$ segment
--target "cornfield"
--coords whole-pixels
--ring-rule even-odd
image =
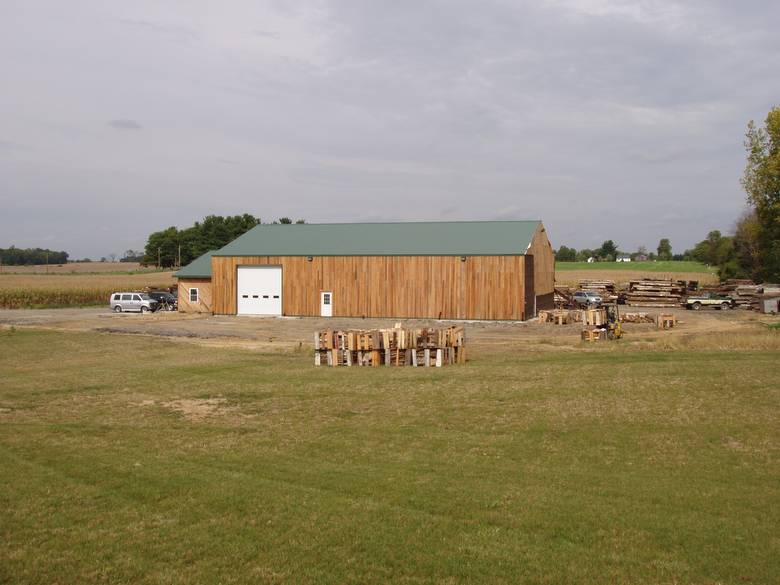
[[[27,274],[0,274],[0,308],[4,309],[69,307],[108,304],[110,293],[120,291],[137,291],[147,289],[167,288],[175,283],[171,273],[160,273],[125,275],[91,274],[76,275],[64,274],[49,275]]]
[[[96,288],[85,288],[83,289],[0,289],[0,308],[8,309],[43,308],[108,304],[110,294],[116,289]]]

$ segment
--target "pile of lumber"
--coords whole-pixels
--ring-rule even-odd
[[[758,306],[758,297],[762,291],[762,286],[755,284],[752,280],[746,279],[728,279],[720,284],[716,290],[717,294],[728,296],[733,299],[735,307],[740,308],[750,308],[754,305]]]
[[[648,307],[676,307],[680,306],[683,294],[687,291],[685,281],[644,279],[638,280],[630,281],[628,290],[625,294],[625,303],[631,306]]]
[[[553,310],[542,310],[538,312],[538,321],[541,323],[551,323],[557,325],[564,325],[581,321],[582,319],[582,311],[578,310],[558,309]]]
[[[646,313],[640,312],[635,313],[624,313],[620,315],[621,322],[628,323],[655,323],[656,319],[654,315]]]
[[[601,296],[602,300],[605,302],[612,302],[617,300],[615,281],[610,280],[583,279],[579,281],[579,289],[582,290],[595,293]]]
[[[465,363],[465,331],[463,327],[409,329],[398,326],[391,329],[334,331],[330,330],[320,331],[314,334],[315,365],[346,366],[378,366],[382,365],[440,367],[446,364]]]

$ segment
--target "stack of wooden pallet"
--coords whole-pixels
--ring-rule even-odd
[[[464,327],[408,329],[397,326],[392,329],[334,331],[330,329],[314,333],[315,365],[346,366],[378,366],[382,365],[440,367],[444,365],[465,362],[465,332]]]
[[[557,325],[563,325],[582,322],[586,325],[600,326],[606,323],[606,311],[602,308],[595,309],[586,309],[582,310],[576,309],[569,310],[565,309],[547,310],[538,311],[538,321],[541,323],[551,323]]]
[[[598,294],[604,302],[611,302],[616,301],[618,297],[616,293],[615,282],[611,280],[583,279],[579,281],[579,289],[582,290],[592,292]]]
[[[625,294],[625,303],[631,306],[648,307],[676,307],[680,306],[682,297],[686,289],[685,284],[680,281],[668,280],[645,279],[641,280],[630,281],[628,290]]]

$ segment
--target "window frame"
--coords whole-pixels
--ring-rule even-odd
[[[196,287],[192,287],[188,289],[188,294],[189,302],[194,303],[200,302],[199,301],[199,289]],[[193,290],[195,294],[195,295],[194,299],[193,297]]]

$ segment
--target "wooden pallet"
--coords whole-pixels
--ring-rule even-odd
[[[377,367],[382,365],[438,367],[459,363],[465,363],[465,332],[464,327],[409,329],[398,326],[392,329],[335,331],[329,329],[314,334],[315,365],[342,366],[366,366]]]

